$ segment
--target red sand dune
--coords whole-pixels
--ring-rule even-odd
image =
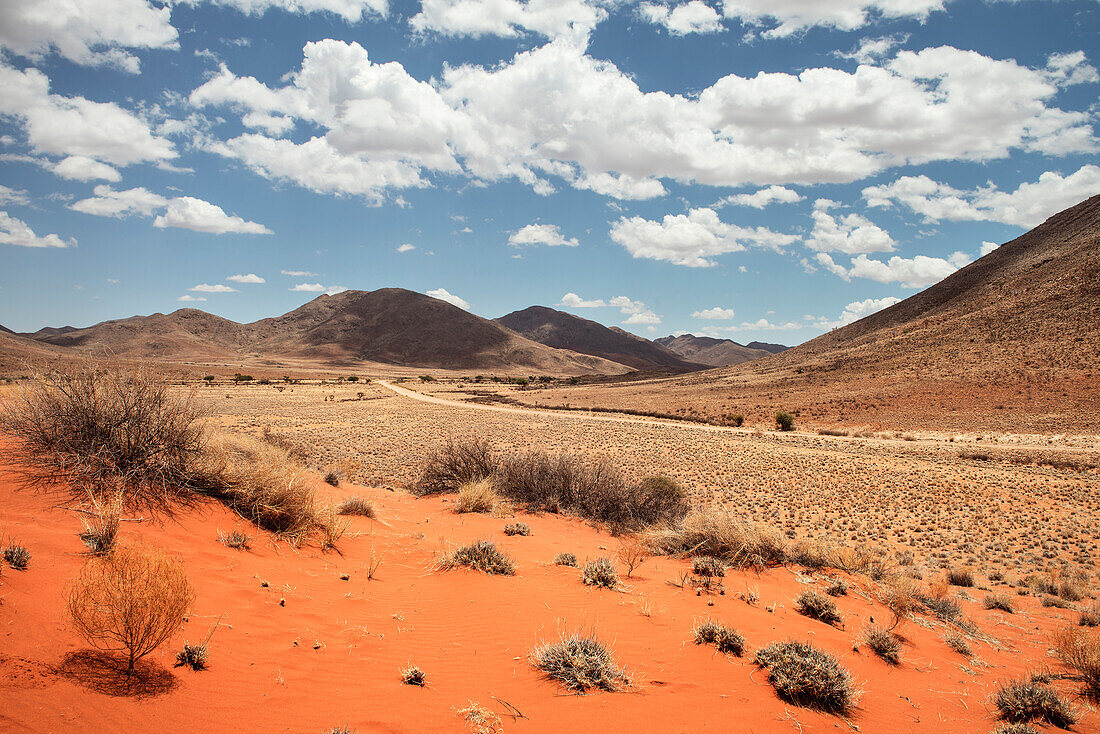
[[[463,731],[457,709],[474,700],[502,715],[505,731],[815,732],[849,729],[843,719],[783,703],[751,661],[751,651],[778,639],[810,640],[838,656],[865,692],[850,722],[862,732],[981,732],[995,729],[988,700],[998,680],[1057,663],[1046,655],[1046,634],[1072,617],[1070,611],[1040,610],[1037,599],[1020,597],[1021,613],[1009,616],[964,601],[964,611],[1006,646],[1000,650],[976,641],[973,648],[986,665],[970,663],[940,641],[943,630],[909,622],[899,630],[907,638],[902,665],[892,668],[865,649],[852,651],[866,619],[888,620],[889,612],[869,599],[865,579],[851,578],[855,593],[837,599],[847,621],[843,631],[798,615],[791,602],[803,586],[794,570],[778,569],[760,575],[732,572],[725,596],[704,596],[666,584],[688,568],[686,561],[650,558],[620,592],[585,587],[576,569],[548,565],[557,552],[572,551],[582,560],[614,552],[620,541],[577,520],[550,515],[521,517],[534,529],[531,537],[505,537],[501,517],[451,514],[447,498],[418,499],[381,489],[340,487],[336,494],[362,493],[374,502],[379,520],[356,518],[337,555],[275,543],[216,503],[157,523],[123,523],[122,541],[156,544],[181,557],[198,598],[184,632],[148,659],[159,675],[145,695],[120,695],[114,675],[70,655],[86,649],[67,623],[64,592],[83,560],[78,514],[51,506],[53,497],[17,490],[10,472],[0,477],[0,533],[26,546],[33,555],[28,571],[3,570],[0,580],[0,729],[6,732],[251,731],[321,732],[340,724],[362,732]],[[572,696],[531,668],[526,657],[539,642],[576,628],[594,629],[633,674],[635,686],[627,692]],[[474,572],[430,570],[441,548],[490,536],[518,561],[516,577],[492,577]],[[710,616],[734,627],[748,639],[746,658],[727,657],[690,642],[693,621]],[[170,667],[183,642],[202,639],[220,617],[206,672]],[[253,551],[239,552],[217,542],[218,532],[237,528],[253,535]],[[427,688],[404,685],[397,674],[409,663],[427,672]],[[372,551],[385,556],[376,580],[367,580],[365,569]],[[751,607],[737,597],[751,585],[759,587],[760,604]],[[1100,715],[1089,711],[1076,730],[1098,731]],[[512,720],[501,700],[527,717]]]

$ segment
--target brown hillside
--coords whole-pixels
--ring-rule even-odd
[[[284,363],[347,366],[376,364],[468,370],[503,370],[520,369],[561,374],[620,374],[628,368],[597,357],[550,348],[529,340],[497,324],[439,300],[403,289],[380,289],[372,292],[348,291],[334,296],[324,295],[280,317],[242,324],[194,309],[103,322],[87,328],[44,329],[34,335],[36,342],[88,354],[108,354],[127,359],[147,359],[165,362],[227,362],[274,365]]]
[[[654,341],[688,360],[714,367],[724,367],[738,364],[767,356],[774,352],[763,349],[754,349],[731,340],[685,334],[678,336],[667,336]]]
[[[498,323],[530,339],[548,346],[596,356],[645,371],[663,370],[688,371],[702,369],[702,363],[689,361],[658,344],[616,328],[609,328],[599,323],[547,307],[533,306],[496,319]]]
[[[550,397],[573,404],[685,412],[716,419],[727,412],[743,412],[750,420],[767,425],[778,408],[797,412],[799,425],[863,425],[900,428],[941,428],[954,431],[999,430],[1028,433],[1058,431],[1081,433],[1100,432],[1100,220],[1100,195],[1062,212],[935,285],[891,307],[784,352],[747,363],[668,380],[573,389]]]

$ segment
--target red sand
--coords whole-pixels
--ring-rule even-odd
[[[0,477],[0,534],[26,546],[32,554],[29,570],[0,573],[0,730],[16,732],[274,731],[321,732],[342,724],[360,732],[463,731],[464,723],[455,711],[475,700],[503,717],[505,731],[739,731],[982,732],[996,728],[988,700],[998,680],[1058,664],[1046,654],[1047,634],[1076,615],[1066,610],[1042,609],[1034,597],[1021,598],[1017,615],[986,611],[976,602],[963,602],[966,613],[1006,646],[1002,651],[974,641],[975,652],[987,665],[970,663],[941,642],[943,629],[909,622],[899,630],[907,638],[901,666],[891,667],[855,643],[869,616],[885,623],[890,613],[860,593],[867,581],[851,578],[854,593],[838,599],[847,626],[843,631],[803,617],[793,609],[793,599],[804,586],[794,570],[778,569],[759,575],[734,572],[726,580],[727,596],[702,596],[667,584],[689,567],[684,561],[650,558],[620,592],[585,587],[577,569],[548,565],[557,552],[572,551],[582,560],[612,553],[620,541],[579,521],[551,515],[521,517],[534,529],[531,537],[505,537],[501,517],[451,514],[446,499],[418,499],[388,490],[340,487],[339,494],[361,493],[373,500],[380,520],[356,518],[340,546],[343,555],[276,544],[216,503],[160,523],[123,523],[123,543],[139,538],[179,555],[198,594],[193,614],[182,633],[148,659],[160,678],[145,695],[119,695],[112,675],[93,665],[78,666],[66,655],[87,649],[66,622],[65,589],[84,559],[78,514],[51,506],[51,497],[17,490],[9,474]],[[837,655],[864,691],[858,710],[847,720],[786,704],[776,697],[763,672],[751,664],[752,651],[775,639],[807,639]],[[530,667],[526,656],[538,643],[577,628],[594,629],[632,674],[636,683],[628,692],[571,695]],[[489,536],[517,559],[516,577],[493,577],[474,572],[430,570],[441,549]],[[748,640],[746,658],[727,657],[691,642],[692,621],[710,616],[738,629]],[[210,669],[200,672],[170,667],[183,642],[201,640],[220,616],[223,621],[210,642]],[[218,532],[237,528],[254,536],[251,552],[234,551],[217,541]],[[398,671],[410,663],[426,671],[427,688],[403,685]],[[372,550],[385,556],[376,579],[368,581],[365,569]],[[1076,731],[1100,731],[1100,714],[1088,710]],[[737,597],[750,586],[758,586],[760,603],[751,607]],[[527,717],[512,720],[502,700]]]

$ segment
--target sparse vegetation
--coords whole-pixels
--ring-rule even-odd
[[[1100,635],[1079,628],[1067,627],[1056,632],[1053,638],[1053,647],[1060,661],[1083,686],[1082,694],[1094,700],[1100,700]]]
[[[660,527],[647,533],[645,539],[651,550],[656,553],[676,556],[691,555],[704,555],[720,558],[734,568],[756,567],[761,568],[784,563],[787,559],[786,542],[780,533],[773,527],[746,522],[725,508],[712,507],[691,511],[679,524]]]
[[[1079,618],[1079,625],[1085,627],[1096,627],[1100,626],[1100,602],[1094,604],[1089,608],[1081,611]]]
[[[971,657],[973,652],[969,643],[966,638],[959,634],[953,632],[949,632],[944,635],[943,640],[948,647],[958,653],[966,657]]]
[[[842,624],[842,617],[835,603],[830,599],[813,590],[805,590],[799,594],[795,600],[797,611],[806,616],[833,626]]]
[[[622,543],[616,552],[616,557],[627,569],[626,578],[632,577],[634,570],[639,567],[650,557],[648,551],[643,544],[633,541]]]
[[[947,581],[950,585],[959,587],[972,588],[975,584],[973,573],[971,570],[967,569],[952,568],[947,571],[946,576]]]
[[[425,461],[420,477],[410,490],[416,495],[421,496],[433,494],[458,492],[463,485],[493,477],[497,470],[497,463],[486,440],[477,440],[455,441],[451,440],[441,449],[434,453]]]
[[[614,692],[630,684],[630,679],[625,670],[617,665],[609,649],[592,634],[574,633],[562,637],[559,642],[540,646],[531,653],[531,663],[549,678],[558,682],[570,690],[582,692],[592,689]]]
[[[1004,611],[1011,614],[1015,612],[1014,600],[1006,594],[1002,593],[993,593],[986,596],[983,602],[984,608],[988,610],[997,610]]]
[[[466,723],[468,730],[475,734],[497,734],[504,731],[501,718],[496,713],[474,701],[469,701],[467,707],[457,710],[458,715],[462,716]]]
[[[777,429],[784,432],[794,430],[794,416],[790,413],[782,410],[775,413],[775,424]]]
[[[455,513],[490,513],[496,508],[499,499],[492,479],[487,477],[477,480],[463,483],[459,488],[457,500],[454,507]]]
[[[402,682],[408,685],[412,685],[422,687],[426,686],[426,674],[420,668],[413,666],[409,666],[401,671],[400,675]]]
[[[3,548],[2,555],[4,561],[13,569],[22,571],[27,569],[29,565],[31,557],[30,551],[24,546],[14,543],[10,543]]]
[[[797,705],[814,708],[833,713],[845,713],[855,705],[857,696],[850,674],[839,665],[835,658],[807,643],[792,641],[772,643],[756,652],[755,663],[768,670],[769,680],[781,698]]]
[[[493,575],[515,575],[515,565],[511,558],[499,549],[495,544],[488,540],[481,540],[459,548],[443,558],[439,563],[439,567],[445,570],[461,566],[484,572]]]
[[[610,589],[614,589],[618,586],[619,580],[616,568],[609,557],[601,557],[586,563],[582,570],[582,580],[584,584]]]
[[[196,671],[206,670],[208,662],[208,651],[205,643],[194,644],[190,643],[185,643],[182,650],[177,654],[175,667],[188,667]]]
[[[731,628],[712,620],[707,619],[695,624],[693,631],[693,638],[696,645],[708,644],[714,644],[718,651],[735,655],[739,657],[743,654],[745,641],[744,637]]]
[[[555,556],[553,560],[554,565],[573,567],[577,567],[578,563],[577,555],[569,552],[562,552]]]
[[[108,553],[114,548],[119,530],[122,507],[122,499],[118,493],[109,498],[102,498],[95,493],[89,493],[91,509],[88,517],[83,521],[84,529],[78,536],[93,554],[100,555]]]
[[[826,593],[835,597],[847,595],[848,589],[847,583],[842,579],[837,578],[833,580],[826,589]]]
[[[69,593],[68,608],[75,629],[91,646],[103,651],[120,651],[126,654],[128,662],[127,672],[132,674],[136,662],[156,649],[178,631],[194,598],[194,593],[179,562],[162,551],[137,547],[118,547],[109,556],[92,558],[86,562]]]
[[[506,524],[504,528],[504,534],[507,536],[527,536],[531,535],[531,527],[526,523],[519,522]]]
[[[900,663],[901,646],[899,640],[888,628],[875,624],[870,624],[864,629],[863,638],[866,645],[877,655],[892,666]]]
[[[1000,719],[1015,723],[1024,723],[1034,721],[1042,721],[1063,728],[1070,728],[1077,720],[1077,714],[1060,695],[1046,684],[1033,679],[1011,681],[1001,684],[993,695],[993,703],[998,710]]]
[[[336,506],[337,514],[344,516],[357,516],[371,518],[375,518],[376,516],[373,506],[369,499],[361,496],[353,496],[342,501]]]

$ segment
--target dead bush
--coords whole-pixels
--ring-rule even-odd
[[[630,578],[636,568],[640,567],[650,556],[648,551],[645,546],[635,541],[631,541],[622,543],[616,552],[616,557],[627,569],[626,577]]]
[[[357,516],[371,518],[375,518],[376,514],[372,504],[369,499],[361,496],[353,496],[342,501],[336,506],[337,514],[344,516]]]
[[[503,575],[515,575],[515,565],[511,558],[499,549],[490,540],[481,540],[459,548],[442,558],[438,565],[440,569],[447,570],[460,566],[482,571],[488,574]]]
[[[120,492],[110,496],[105,493],[89,493],[89,516],[83,521],[84,529],[79,535],[80,540],[86,545],[93,554],[100,555],[108,553],[114,548],[120,524],[122,508],[122,497]]]
[[[866,645],[883,660],[892,665],[900,664],[901,645],[898,639],[888,628],[875,624],[870,624],[864,629],[863,638]]]
[[[162,551],[137,547],[120,547],[108,556],[89,559],[69,591],[68,609],[76,631],[95,649],[124,652],[128,658],[127,673],[133,673],[135,662],[152,652],[180,629],[195,595],[179,562]]]
[[[125,369],[114,363],[41,374],[20,386],[0,414],[0,432],[14,440],[5,444],[6,459],[25,468],[25,481],[34,486],[61,482],[82,494],[86,488],[122,486],[124,506],[162,508],[174,501],[189,499],[194,477],[192,467],[204,448],[204,436],[196,421],[202,415],[189,396],[180,400],[170,395],[168,383],[147,368]]]
[[[457,492],[462,485],[491,477],[496,473],[498,464],[487,440],[472,439],[460,441],[449,440],[445,446],[428,457],[424,464],[420,477],[410,489],[415,496]]]
[[[1053,647],[1061,663],[1071,671],[1075,678],[1083,684],[1083,694],[1095,700],[1100,699],[1100,635],[1080,628],[1067,627],[1056,632],[1053,638]]]

